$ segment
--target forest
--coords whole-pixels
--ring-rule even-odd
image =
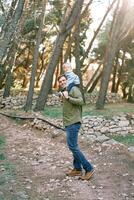
[[[35,0],[0,0],[0,88],[3,98],[10,97],[12,89],[26,91],[27,98],[23,109],[31,111],[34,92],[38,95],[34,109],[36,111],[43,110],[49,94],[59,89],[58,88],[57,78],[62,72],[62,66],[66,61],[70,61],[74,68],[75,73],[80,77],[80,81],[83,94],[97,91],[98,95],[95,108],[100,109],[104,108],[106,100],[106,96],[108,92],[113,93],[120,94],[125,101],[130,103],[134,103],[134,20],[134,2],[130,0],[108,0],[110,1],[96,0],[43,0],[39,1]],[[95,9],[95,5],[99,5],[102,9]],[[93,70],[89,78],[88,75],[92,68]],[[94,17],[100,16],[100,12],[102,16],[98,19]]]

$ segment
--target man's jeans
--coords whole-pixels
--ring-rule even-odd
[[[83,154],[80,150],[78,146],[78,133],[81,126],[81,123],[78,122],[78,123],[73,124],[65,127],[66,131],[67,140],[67,144],[69,148],[73,155],[73,164],[74,168],[78,170],[82,170],[82,166],[86,171],[86,172],[90,171],[94,168],[93,167],[87,160]]]

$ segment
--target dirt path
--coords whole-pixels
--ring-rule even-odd
[[[6,143],[3,151],[7,157],[6,160],[0,160],[0,200],[24,200],[22,199],[31,200],[134,200],[134,159],[128,153],[125,147],[119,145],[105,146],[98,144],[89,145],[86,141],[80,139],[80,144],[81,148],[85,153],[87,157],[93,164],[95,168],[95,173],[93,178],[89,181],[82,181],[77,178],[72,178],[66,177],[65,173],[71,166],[72,157],[66,146],[65,138],[64,134],[54,138],[51,137],[51,133],[40,132],[24,125],[18,125],[8,118],[0,116],[0,135],[5,136],[6,138]]]

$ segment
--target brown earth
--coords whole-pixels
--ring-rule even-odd
[[[110,146],[105,146],[98,143],[94,144],[88,144],[85,140],[80,138],[80,146],[85,155],[95,167],[95,175],[88,181],[82,181],[77,178],[72,178],[66,177],[65,172],[72,167],[72,157],[66,145],[64,132],[56,137],[52,137],[52,133],[47,131],[42,132],[35,129],[33,129],[26,124],[17,124],[12,120],[6,117],[0,116],[0,135],[5,136],[6,138],[6,143],[4,148],[4,152],[7,158],[0,161],[0,175],[3,179],[0,180],[0,200],[24,200],[22,199],[31,200],[134,200],[134,160],[133,156],[129,154],[126,147],[118,144]]]

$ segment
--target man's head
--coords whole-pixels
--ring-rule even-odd
[[[65,72],[72,71],[71,63],[69,62],[67,62],[63,64],[63,71]]]
[[[65,89],[67,85],[67,79],[65,75],[63,74],[58,77],[59,86],[63,89]]]

